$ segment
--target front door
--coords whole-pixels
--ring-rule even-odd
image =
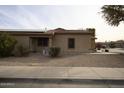
[[[45,37],[34,37],[33,36],[32,41],[31,45],[32,43],[31,47],[32,45],[32,50],[35,52],[42,52],[45,47],[46,49],[49,45],[49,38]]]

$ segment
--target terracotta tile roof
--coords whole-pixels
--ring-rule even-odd
[[[68,30],[61,28],[56,28],[58,29],[48,30],[46,33],[61,34],[95,34],[95,31],[81,30]]]
[[[62,28],[56,28],[58,29],[48,30],[47,33],[60,32],[65,32],[66,30]]]

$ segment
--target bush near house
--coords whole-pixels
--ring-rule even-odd
[[[57,57],[60,53],[60,48],[58,47],[50,47],[49,50],[49,55],[52,57]]]
[[[15,50],[14,55],[20,57],[24,57],[28,56],[30,52],[28,48],[23,46],[24,45],[18,45]]]
[[[15,38],[10,35],[6,33],[1,33],[0,36],[0,57],[6,57],[11,56],[15,46],[17,42]]]

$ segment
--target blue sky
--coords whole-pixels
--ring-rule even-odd
[[[98,13],[102,10],[100,10],[101,6],[99,5],[81,5],[83,6],[77,5],[78,6],[71,5],[65,6],[67,5],[42,5],[40,6],[36,5],[30,6],[32,5],[25,6],[17,5],[19,6],[6,5],[8,6],[0,5],[0,27],[1,29],[8,28],[15,28],[34,29],[45,29],[43,28],[52,29],[57,28],[59,27],[67,29],[80,29],[91,28],[95,28],[96,30],[96,37],[98,38],[97,41],[104,41],[124,39],[124,27],[123,29],[124,24],[121,23],[118,27],[112,27],[108,25],[102,17],[101,13]]]

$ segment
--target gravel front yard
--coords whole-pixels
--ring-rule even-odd
[[[39,54],[32,54],[28,57],[14,57],[4,58],[0,58],[0,66],[54,66],[63,67],[61,66],[66,67],[116,67],[123,68],[124,66],[124,55],[114,54],[88,54],[74,55],[70,56],[68,55],[56,58],[53,58],[42,56]]]

